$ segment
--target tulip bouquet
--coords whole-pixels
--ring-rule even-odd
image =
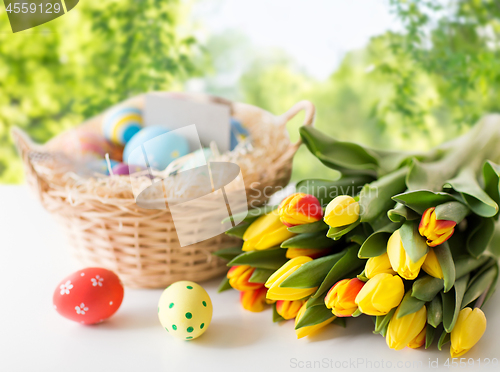
[[[324,165],[342,172],[341,178],[335,181],[305,180],[297,183],[297,193],[286,198],[277,206],[266,206],[250,211],[243,222],[226,233],[242,238],[242,247],[221,250],[215,254],[229,260],[230,269],[219,290],[234,288],[240,292],[240,302],[245,309],[257,312],[272,304],[274,322],[295,319],[295,330],[299,338],[312,334],[331,323],[344,325],[347,317],[371,316],[374,322],[374,333],[381,334],[391,349],[429,347],[436,339],[439,350],[450,341],[451,357],[461,356],[477,343],[486,330],[486,317],[481,309],[493,293],[499,273],[500,241],[499,214],[500,182],[500,117],[488,115],[468,133],[427,152],[392,152],[369,149],[353,143],[337,141],[310,127],[301,127],[301,138],[308,148]]]

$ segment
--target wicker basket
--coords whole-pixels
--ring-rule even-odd
[[[67,232],[70,244],[83,264],[104,267],[116,272],[127,287],[154,288],[164,287],[178,280],[204,281],[222,274],[227,270],[226,262],[212,255],[215,250],[239,244],[234,238],[223,234],[185,247],[180,246],[170,211],[145,209],[137,207],[127,176],[118,176],[76,181],[56,171],[61,168],[50,152],[56,142],[64,141],[64,133],[43,145],[36,145],[19,128],[14,128],[13,135],[16,145],[25,165],[26,179],[45,208],[56,217]],[[216,101],[230,106],[231,114],[249,128],[255,147],[250,153],[230,153],[222,155],[223,160],[230,160],[241,166],[248,203],[253,207],[266,202],[271,190],[275,191],[285,186],[290,179],[293,156],[301,143],[290,143],[286,129],[286,123],[301,111],[305,111],[304,125],[313,125],[315,110],[313,104],[302,100],[281,116],[275,116],[257,107],[204,95],[181,93],[161,93],[199,101]],[[82,124],[79,128],[92,128],[99,131],[102,114]],[[209,211],[214,207],[207,202],[200,206],[199,218],[203,218],[203,211]],[[144,96],[138,96],[128,101],[143,105]],[[193,234],[197,233],[200,221],[192,220]],[[255,190],[267,190],[267,193],[254,193]]]

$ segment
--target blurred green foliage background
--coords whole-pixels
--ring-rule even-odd
[[[10,33],[5,14],[0,14],[0,183],[16,183],[22,181],[22,169],[9,136],[10,126],[20,125],[36,140],[42,142],[128,96],[153,89],[174,90],[192,87],[194,81],[204,91],[262,107],[276,114],[283,113],[299,100],[308,99],[315,103],[317,110],[316,127],[337,139],[360,142],[377,148],[426,149],[464,132],[485,113],[500,111],[500,100],[496,98],[500,87],[500,8],[496,0],[460,0],[445,2],[437,0],[390,0],[391,9],[404,26],[403,32],[389,32],[372,38],[364,49],[349,52],[327,80],[316,80],[300,69],[294,60],[279,50],[256,50],[238,30],[213,36],[204,44],[196,41],[186,22],[188,7],[178,0],[115,1],[81,2],[72,12],[33,31],[29,38]],[[335,174],[322,165],[302,147],[294,161],[294,178],[318,177],[331,178]],[[241,74],[238,84],[225,84],[219,76],[240,70]],[[293,140],[298,139],[297,129],[301,122],[299,117],[290,123],[289,130]]]

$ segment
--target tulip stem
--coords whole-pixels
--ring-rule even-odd
[[[488,292],[492,284],[490,284],[486,289],[480,296],[476,302],[474,306],[474,308],[481,308],[484,302]]]

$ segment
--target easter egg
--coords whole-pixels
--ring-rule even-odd
[[[53,141],[49,144],[48,148],[52,151],[56,152],[61,151],[69,157],[79,159],[103,159],[106,153],[108,153],[111,159],[121,161],[122,157],[123,148],[108,141],[101,134],[86,130],[78,130],[70,131],[62,136],[62,140]]]
[[[240,121],[236,120],[235,118],[231,118],[231,128],[230,145],[230,149],[233,150],[238,144],[249,136],[249,133],[246,128],[242,125]]]
[[[142,111],[135,107],[120,106],[108,111],[104,116],[102,123],[102,128],[105,138],[116,144],[125,145],[136,133],[140,131],[143,126],[143,120]]]
[[[106,160],[105,159],[101,159],[101,160],[92,161],[87,164],[87,165],[92,171],[108,175],[110,174],[108,164]],[[120,163],[113,160],[110,160],[111,169]]]
[[[195,282],[187,281],[180,281],[171,285],[164,290],[160,298],[158,305],[158,314],[160,322],[165,329],[173,336],[180,339],[187,340],[195,339],[203,334],[209,326],[212,318],[213,309],[211,300],[205,289]]]
[[[128,175],[131,173],[133,174],[137,172],[141,172],[145,170],[146,168],[134,165],[129,165],[125,163],[117,163],[112,167],[112,171],[114,175]]]
[[[154,169],[163,170],[174,160],[189,153],[189,145],[187,140],[183,137],[175,132],[171,132],[163,127],[159,126],[152,126],[141,129],[137,134],[132,137],[125,147],[123,157],[124,161],[129,164],[144,166],[149,166]]]
[[[73,321],[85,324],[93,324],[101,322],[114,314],[120,306],[123,300],[124,290],[120,280],[116,274],[104,268],[90,267],[76,272],[63,279],[57,286],[53,295],[53,305],[57,312],[64,317]]]

